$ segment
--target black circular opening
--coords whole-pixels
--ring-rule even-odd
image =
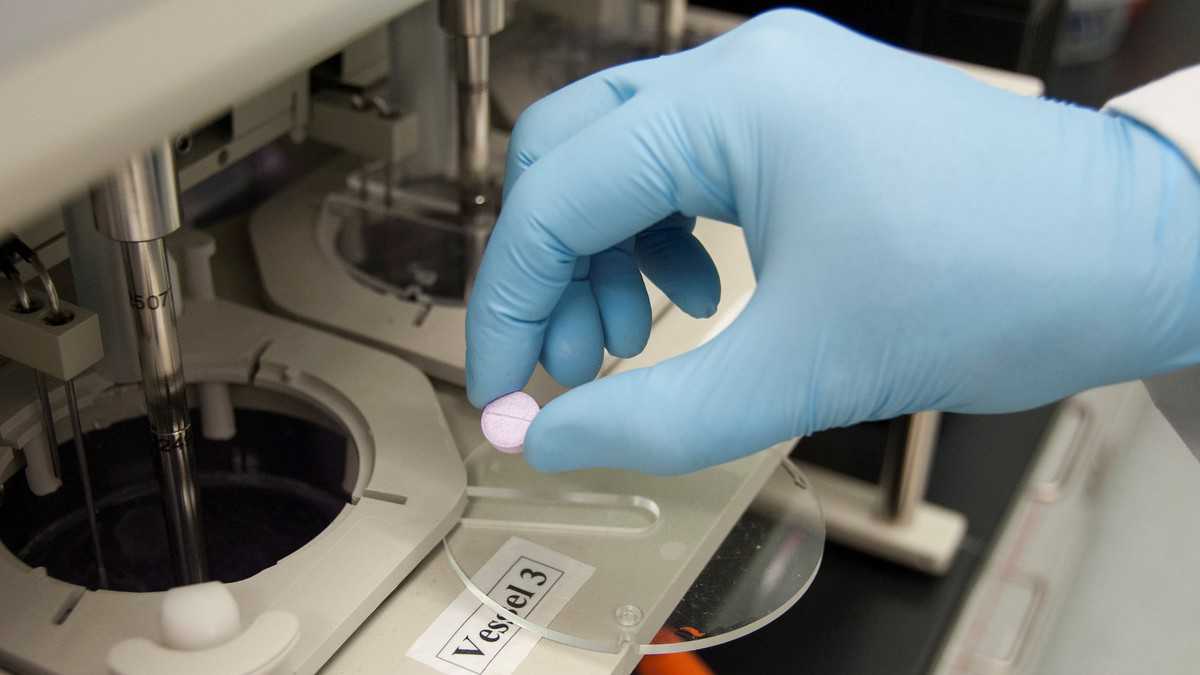
[[[200,424],[193,424],[201,508],[211,579],[229,583],[250,577],[303,546],[327,527],[349,500],[345,491],[347,436],[304,418],[254,409],[236,409],[237,436],[228,441],[211,441],[199,435]],[[174,585],[155,470],[154,450],[146,417],[138,417],[84,434],[96,500],[102,550],[111,590],[140,592],[163,591]],[[40,498],[30,492],[22,472],[7,480],[0,512],[0,541],[30,567],[44,567],[51,577],[95,589],[99,579],[83,503],[79,472],[72,441],[58,447],[64,485],[55,493]],[[193,410],[193,419],[199,423],[199,411]]]
[[[51,313],[42,318],[43,322],[51,326],[59,326],[64,325],[70,322],[74,319],[73,313],[65,310],[63,310],[56,313]]]

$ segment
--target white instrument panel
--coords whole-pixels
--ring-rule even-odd
[[[56,0],[44,3],[21,0],[0,0],[0,157],[0,232],[8,231],[46,211],[103,174],[123,158],[208,119],[330,55],[359,36],[418,4],[421,0],[259,0],[244,2],[237,0]]]

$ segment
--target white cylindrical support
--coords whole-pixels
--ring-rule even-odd
[[[211,259],[216,251],[215,239],[209,234],[185,227],[168,238],[168,246],[179,268],[178,274],[183,288],[182,293],[185,300],[212,300],[216,298],[215,285],[211,268]],[[227,384],[209,382],[197,385],[201,415],[201,432],[204,438],[211,440],[230,440],[237,434],[234,409]]]
[[[465,254],[465,284],[469,294],[495,219],[496,205],[491,203],[492,195],[489,172],[491,119],[490,114],[490,37],[503,29],[509,20],[508,3],[503,0],[439,0],[439,24],[453,39],[456,65],[458,134],[458,179],[461,223],[466,231]]]
[[[388,38],[390,57],[389,98],[397,110],[416,112],[420,131],[416,154],[405,162],[407,170],[413,175],[451,176],[457,172],[457,140],[453,103],[455,87],[445,36],[438,29],[438,8],[435,3],[425,2],[404,13],[388,24]]]
[[[884,464],[882,480],[884,516],[900,525],[909,523],[917,509],[923,502],[928,478],[940,426],[940,413],[935,411],[924,411],[893,422]]]
[[[230,395],[228,386],[220,383],[203,383],[198,385],[199,401],[201,412],[201,432],[204,438],[210,440],[229,440],[236,436],[237,431],[234,408]]]
[[[61,487],[61,479],[56,475],[54,466],[44,434],[39,434],[21,449],[25,458],[25,475],[30,490],[34,495],[43,496],[53,493]]]
[[[168,245],[180,266],[180,274],[185,298],[190,299],[211,300],[216,298],[215,285],[211,269],[211,258],[216,252],[215,239],[209,234],[190,228],[185,228],[173,235],[168,241]]]

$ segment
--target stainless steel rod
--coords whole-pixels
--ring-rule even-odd
[[[83,490],[86,512],[90,530],[98,572],[100,588],[107,588],[109,584],[103,557],[89,467],[83,435],[76,390],[74,382],[69,380],[65,384],[65,389],[81,483]]]
[[[189,409],[165,247],[161,239],[141,242],[123,242],[122,248],[139,345],[139,353],[148,419],[155,439],[161,496],[176,579],[179,584],[197,583],[207,579],[207,559],[197,488],[195,482]]]
[[[510,3],[503,0],[439,0],[439,24],[454,40],[458,110],[458,145],[460,221],[466,231],[465,266],[467,294],[470,293],[495,216],[495,207],[490,202],[492,192],[489,185],[490,143],[490,36],[502,30],[508,21]]]
[[[495,207],[490,202],[489,179],[490,152],[489,39],[487,35],[474,36],[459,36],[455,39],[458,46],[459,159],[460,221],[465,230],[465,279],[468,295],[473,285],[495,217]]]
[[[16,272],[6,272],[5,275],[10,282],[16,296],[18,304],[23,312],[28,312],[33,310],[33,300],[27,289]]]
[[[55,428],[53,410],[49,396],[49,390],[45,374],[35,369],[35,385],[41,409],[43,433],[50,457],[54,475],[61,480],[62,475],[58,452],[58,442]]]
[[[489,208],[487,190],[490,150],[489,59],[489,37],[485,35],[475,36],[460,36],[456,38],[458,50],[459,133],[460,137],[459,152],[460,176],[464,214],[468,220],[475,211]]]
[[[60,297],[56,287],[40,257],[35,252],[31,262],[47,296],[51,317],[57,318],[62,317],[62,310]]]

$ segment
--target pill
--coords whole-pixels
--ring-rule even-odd
[[[521,391],[516,391],[496,399],[484,407],[481,417],[481,427],[485,437],[497,450],[507,453],[521,453],[526,433],[534,418],[540,410],[538,403],[529,395]]]

